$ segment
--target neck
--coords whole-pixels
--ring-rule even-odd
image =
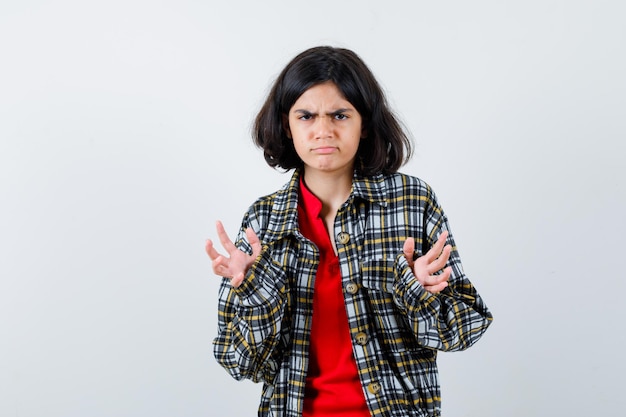
[[[351,170],[340,175],[333,175],[322,172],[309,170],[305,170],[304,174],[304,180],[307,186],[314,195],[319,198],[323,205],[323,212],[329,213],[330,212],[335,213],[339,208],[349,197],[352,187],[353,174]]]

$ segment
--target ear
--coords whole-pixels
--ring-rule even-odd
[[[285,130],[286,134],[286,136],[290,139],[292,139],[291,131],[290,130],[288,116],[287,114],[283,114],[282,117],[282,121],[283,129]]]
[[[361,135],[360,138],[363,139],[367,138],[368,134],[368,133],[366,129],[362,129]]]

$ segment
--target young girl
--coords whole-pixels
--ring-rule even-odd
[[[224,277],[219,291],[218,334],[214,341],[214,354],[219,363],[237,380],[247,378],[264,384],[258,416],[292,417],[440,416],[440,392],[436,362],[437,350],[458,351],[475,344],[493,320],[490,312],[464,273],[447,221],[430,187],[420,179],[396,172],[410,156],[413,147],[389,108],[381,88],[363,61],[350,50],[321,46],[303,52],[293,59],[280,74],[255,121],[254,139],[270,166],[294,171],[290,181],[279,190],[256,201],[245,214],[237,240],[234,244],[218,221],[217,234],[226,254],[220,254],[210,239],[205,246],[215,274]]]

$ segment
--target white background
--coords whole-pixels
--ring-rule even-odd
[[[278,188],[289,176],[268,168],[250,139],[250,125],[274,77],[295,54],[319,43],[348,47],[360,54],[386,89],[392,105],[415,138],[417,155],[402,171],[423,178],[433,186],[448,215],[468,274],[495,315],[494,324],[478,344],[466,352],[440,354],[444,416],[622,416],[625,406],[623,235],[626,197],[624,160],[626,135],[626,4],[619,1],[317,1],[313,2],[261,1],[1,1],[0,6],[0,415],[4,417],[165,416],[255,416],[260,386],[232,380],[213,360],[211,342],[216,333],[216,294],[218,282],[203,251],[204,239],[214,236],[214,221],[221,218],[234,236],[242,215],[253,200]]]

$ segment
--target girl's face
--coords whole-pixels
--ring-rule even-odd
[[[347,101],[333,82],[325,82],[314,86],[305,91],[292,106],[285,120],[288,135],[293,141],[296,152],[304,163],[305,172],[318,171],[326,173],[352,174],[356,155],[361,137],[363,136],[361,116],[351,103]]]

